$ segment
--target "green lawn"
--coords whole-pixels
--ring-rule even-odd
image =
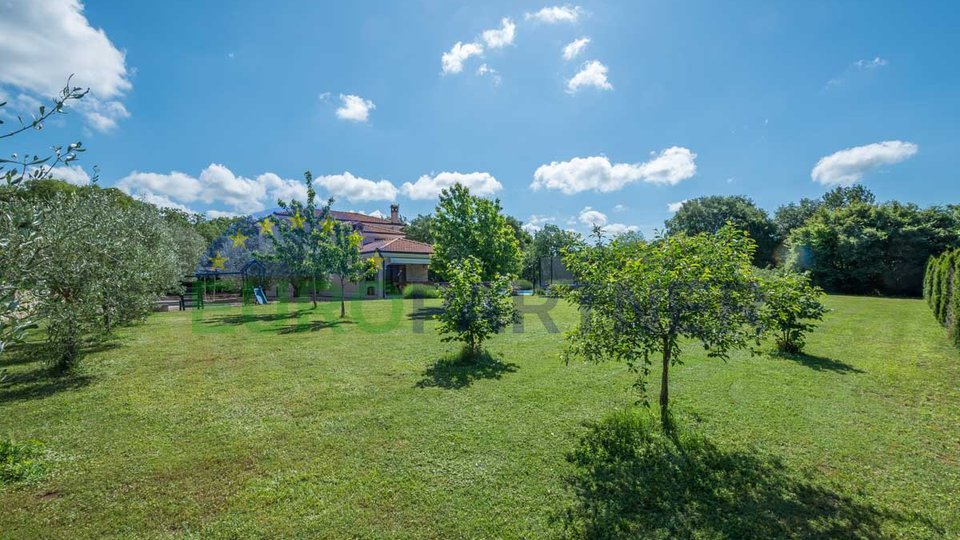
[[[633,377],[622,364],[562,363],[562,335],[549,333],[535,316],[528,316],[524,332],[499,335],[488,346],[498,360],[475,367],[438,362],[457,348],[439,340],[428,317],[435,301],[412,317],[413,301],[368,301],[355,304],[353,322],[337,324],[337,305],[302,306],[300,323],[272,306],[257,306],[246,325],[239,309],[207,309],[200,321],[190,313],[162,313],[120,335],[120,346],[89,353],[80,374],[66,380],[42,376],[28,346],[4,359],[10,380],[0,385],[0,437],[44,442],[47,472],[40,480],[0,488],[0,538],[276,538],[280,537],[375,538],[549,538],[586,531],[600,533],[612,515],[623,529],[650,536],[670,531],[706,538],[754,536],[960,537],[960,359],[922,301],[831,296],[831,313],[808,343],[807,356],[790,358],[736,354],[727,362],[709,359],[694,346],[687,347],[685,364],[672,370],[672,402],[686,431],[704,437],[697,444],[639,458],[640,468],[627,461],[577,466],[566,459],[594,429],[589,424],[634,404]],[[561,303],[549,313],[562,331],[571,327],[577,312]],[[653,472],[684,476],[685,485],[659,484]],[[606,457],[629,455],[623,448]]]

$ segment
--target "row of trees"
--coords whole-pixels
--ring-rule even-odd
[[[59,368],[70,368],[76,363],[84,346],[110,334],[114,328],[142,320],[150,312],[157,296],[180,289],[183,276],[191,273],[204,245],[185,215],[137,201],[114,189],[102,189],[96,186],[72,187],[51,193],[32,189],[34,180],[19,186],[6,186],[0,190],[0,269],[4,298],[14,303],[15,312],[6,317],[19,322],[22,329],[26,323],[41,324],[47,335],[51,361]],[[37,184],[46,189],[50,184]]]
[[[861,185],[833,189],[819,199],[807,199],[781,206],[772,218],[745,197],[705,197],[689,201],[666,223],[668,234],[714,232],[728,222],[748,233],[758,247],[752,263],[760,267],[787,267],[801,271],[809,271],[813,281],[830,292],[911,296],[920,296],[925,263],[928,258],[960,243],[960,207],[950,206],[924,208],[895,201],[879,204],[872,193]]]
[[[960,249],[952,249],[929,259],[925,271],[923,283],[923,295],[938,322],[945,326],[951,339],[956,345],[960,346]]]
[[[191,272],[203,248],[203,240],[186,214],[136,201],[116,189],[100,189],[96,184],[96,175],[91,186],[77,187],[51,178],[56,167],[74,162],[85,149],[80,141],[53,148],[49,155],[18,153],[0,159],[0,271],[0,351],[23,338],[27,329],[38,326],[45,330],[49,350],[46,356],[56,368],[67,369],[75,365],[85,345],[108,336],[115,327],[142,320],[150,311],[157,296],[179,288],[182,276]],[[0,134],[0,139],[8,139],[42,129],[47,119],[67,112],[69,102],[85,98],[87,91],[68,83],[49,106],[41,106],[28,122],[18,117],[20,125]]]

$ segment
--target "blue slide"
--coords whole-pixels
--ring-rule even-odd
[[[256,301],[258,305],[264,305],[268,303],[264,293],[262,289],[256,286],[253,290]]]

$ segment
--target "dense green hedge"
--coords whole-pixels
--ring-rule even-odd
[[[923,286],[924,297],[938,321],[948,329],[949,337],[960,347],[960,249],[954,249],[943,253],[929,260],[925,271]]]

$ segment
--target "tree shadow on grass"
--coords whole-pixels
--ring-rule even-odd
[[[233,325],[237,326],[258,323],[273,323],[259,329],[265,332],[275,331],[279,334],[286,334],[317,331],[327,328],[332,328],[347,324],[356,324],[352,321],[347,319],[323,320],[306,320],[307,315],[313,310],[306,308],[284,313],[253,314],[225,315],[203,320],[204,324],[213,325]],[[285,321],[295,321],[294,324],[281,324]]]
[[[423,372],[423,378],[415,384],[417,388],[439,387],[449,389],[461,389],[469,386],[478,380],[487,379],[501,379],[503,374],[516,372],[519,368],[518,364],[504,362],[485,351],[478,354],[472,354],[465,349],[456,355],[438,360]]]
[[[881,509],[792,474],[778,458],[745,451],[724,451],[702,436],[678,426],[668,435],[661,430],[651,414],[625,410],[595,424],[568,458],[576,470],[568,481],[576,498],[560,514],[567,536],[578,538],[728,538],[732,539],[809,538],[853,538],[870,539],[886,537],[884,525],[909,523],[912,531],[924,530],[934,537],[944,531],[924,516]]]
[[[41,399],[60,392],[85,387],[93,381],[93,377],[71,370],[65,371],[56,367],[51,360],[52,350],[45,341],[31,341],[13,346],[3,355],[3,360],[0,364],[0,404],[33,399]],[[82,346],[80,353],[80,359],[90,354],[112,350],[122,346],[122,342],[117,338],[91,341]],[[32,369],[10,373],[2,368],[16,366],[26,366],[36,364]]]
[[[441,307],[423,307],[408,314],[408,320],[421,321],[432,320],[444,312]]]
[[[801,353],[789,353],[777,352],[775,356],[796,362],[817,371],[828,371],[841,374],[852,373],[865,373],[865,371],[843,362],[829,358]]]

